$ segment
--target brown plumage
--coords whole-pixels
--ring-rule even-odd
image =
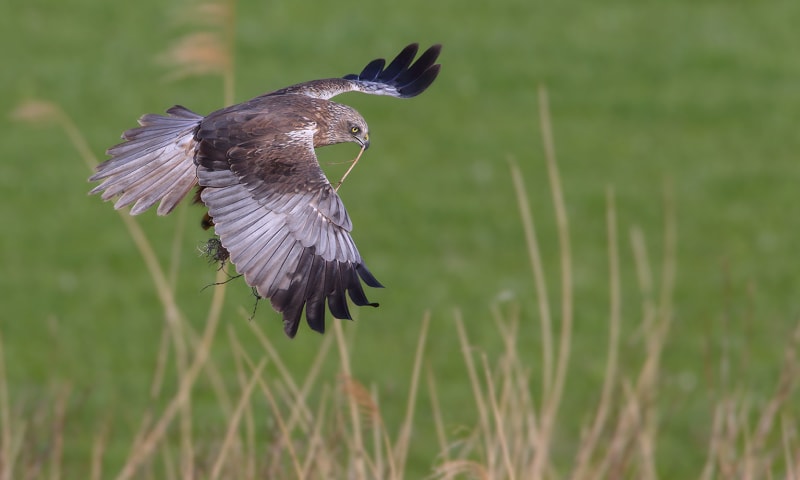
[[[167,110],[168,116],[149,114],[139,120],[141,126],[123,133],[124,142],[108,150],[112,158],[99,165],[90,181],[103,181],[90,193],[101,193],[104,201],[117,197],[115,209],[132,204],[131,214],[138,214],[158,203],[158,215],[168,214],[195,185],[199,185],[197,198],[208,207],[207,227],[213,226],[237,271],[283,315],[285,333],[291,337],[296,334],[303,309],[310,328],[323,333],[326,302],[333,317],[351,319],[345,291],[354,304],[378,306],[367,299],[360,281],[372,287],[382,287],[366,267],[350,235],[352,224],[345,208],[318,164],[314,148],[351,141],[365,148],[369,146],[368,125],[355,109],[328,100],[336,95],[350,91],[407,98],[423,92],[438,76],[440,45],[429,48],[413,63],[419,47],[414,43],[405,48],[387,67],[382,59],[370,62],[360,74],[301,83],[201,116],[178,105]]]

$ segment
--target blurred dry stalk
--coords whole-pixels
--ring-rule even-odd
[[[137,247],[150,273],[155,289],[164,309],[165,329],[162,338],[160,359],[151,390],[154,397],[159,397],[160,387],[164,378],[170,340],[173,346],[179,389],[159,418],[154,421],[154,412],[145,412],[129,456],[117,479],[131,478],[160,444],[176,416],[180,418],[181,444],[180,470],[186,479],[194,477],[195,452],[192,441],[191,390],[201,372],[205,369],[225,411],[231,412],[230,401],[220,374],[213,361],[209,361],[209,352],[220,318],[226,290],[224,271],[217,272],[217,285],[209,307],[205,330],[200,337],[186,319],[175,299],[174,292],[178,269],[178,263],[184,221],[179,221],[173,244],[172,264],[166,268],[160,265],[152,245],[134,218],[119,210],[120,215]],[[194,14],[180,17],[204,26],[207,30],[189,34],[180,39],[160,57],[161,61],[175,70],[167,77],[174,78],[202,74],[220,74],[224,81],[224,102],[233,103],[234,93],[235,0],[208,1],[188,8]],[[93,170],[98,161],[78,127],[60,107],[47,101],[33,100],[23,103],[12,112],[12,119],[34,124],[54,123],[63,129],[87,166]],[[103,441],[96,441],[92,463],[93,477],[101,478]],[[56,442],[56,450],[60,455],[62,443]],[[54,469],[53,478],[59,478],[58,471]],[[2,456],[6,459],[13,458],[9,455]]]
[[[224,84],[223,88],[225,105],[234,103],[235,69],[236,0],[211,0],[203,2],[185,0],[187,3],[181,7],[176,17],[179,22],[190,24],[201,29],[186,34],[180,38],[158,57],[159,62],[173,70],[166,77],[171,80],[197,75],[217,74],[222,76]],[[192,12],[188,16],[185,12]]]

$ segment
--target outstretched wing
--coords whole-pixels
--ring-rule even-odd
[[[222,118],[211,117],[202,124],[198,136],[200,143],[197,156],[199,184],[204,187],[201,197],[208,208],[223,246],[229,251],[231,261],[249,284],[257,289],[260,296],[269,298],[273,307],[283,315],[285,333],[292,338],[296,334],[304,306],[308,324],[313,330],[324,332],[325,303],[335,318],[351,318],[345,294],[357,305],[378,305],[369,302],[363,290],[360,278],[371,287],[382,287],[364,264],[350,234],[352,224],[343,204],[318,165],[313,148],[313,123],[291,131],[266,123],[262,117],[254,117],[236,125],[238,138],[231,138]]]
[[[376,95],[386,95],[403,98],[410,98],[418,95],[427,89],[439,74],[440,65],[435,63],[441,51],[441,45],[433,45],[414,61],[419,48],[419,44],[413,43],[404,48],[387,66],[384,58],[373,60],[358,74],[349,74],[341,78],[322,79],[298,84],[273,92],[267,95],[300,94],[316,98],[327,99],[346,92],[355,91]]]

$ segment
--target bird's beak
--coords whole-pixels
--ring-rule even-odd
[[[370,145],[369,134],[366,134],[364,137],[362,144],[362,146],[364,150],[368,149]]]

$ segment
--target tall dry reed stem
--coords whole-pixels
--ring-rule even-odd
[[[98,431],[94,433],[94,436],[92,444],[92,454],[90,462],[90,480],[100,480],[103,476],[103,460],[108,442],[110,427],[110,421],[106,420],[101,425]]]
[[[8,387],[8,380],[6,375],[5,358],[2,331],[0,331],[0,420],[2,424],[0,428],[0,480],[11,480],[13,477],[14,468],[17,456],[19,452],[18,447],[22,442],[21,438],[18,440],[14,438],[14,431],[13,427],[17,422],[12,423],[11,408]],[[24,432],[24,425],[19,429]]]
[[[531,473],[534,478],[541,478],[544,473],[552,442],[553,431],[560,406],[570,358],[570,349],[572,337],[573,305],[572,290],[573,286],[572,275],[572,265],[569,226],[558,167],[556,162],[555,145],[550,118],[549,102],[546,89],[540,85],[539,90],[539,112],[542,137],[548,174],[553,200],[553,206],[557,228],[561,266],[561,328],[559,336],[559,345],[552,389],[544,399],[542,405],[541,432]]]
[[[136,220],[125,212],[118,211],[144,261],[153,282],[155,292],[164,309],[165,320],[170,332],[176,352],[178,375],[185,380],[191,379],[191,382],[181,382],[183,389],[189,389],[208,356],[202,349],[210,347],[210,337],[196,344],[195,363],[190,367],[187,362],[188,350],[186,343],[187,322],[174,297],[174,290],[158,260],[154,249]],[[12,115],[18,119],[38,123],[54,123],[62,128],[86,165],[91,169],[98,163],[85,138],[70,117],[56,105],[43,101],[30,101],[19,106]],[[183,412],[182,429],[184,439],[191,439],[191,422],[186,398],[188,390],[180,391],[172,405],[150,433],[139,432],[144,444],[134,444],[134,449],[119,478],[127,478],[134,474],[135,467],[142,462],[160,440],[174,413]],[[209,310],[206,335],[213,334],[224,302],[225,284],[215,289]],[[191,469],[193,455],[191,446],[186,440],[183,444],[182,467]],[[225,280],[224,272],[218,272],[217,277],[218,282]],[[142,429],[150,424],[145,415]]]
[[[366,479],[365,448],[364,441],[362,435],[361,417],[359,414],[358,403],[351,398],[348,402],[351,423],[350,428],[349,448],[349,453],[351,457],[349,463],[352,465],[354,478],[358,480]],[[339,352],[340,365],[342,370],[342,375],[346,378],[352,378],[352,372],[348,350],[341,324],[341,322],[333,322],[333,328]]]
[[[617,218],[613,190],[608,186],[606,193],[606,213],[608,244],[609,272],[609,333],[606,364],[602,389],[594,419],[588,429],[584,431],[571,478],[576,479],[588,478],[591,470],[591,461],[596,452],[599,440],[607,426],[608,419],[613,409],[614,390],[617,385],[618,377],[618,363],[619,340],[621,324],[621,293]]]
[[[412,429],[415,416],[417,394],[427,338],[427,334],[430,322],[430,312],[426,311],[423,318],[414,357],[412,371],[411,382],[408,395],[406,402],[406,410],[404,418],[401,424],[401,428],[393,450],[393,455],[389,457],[393,479],[400,479],[405,478],[405,468],[412,435]]]
[[[539,322],[541,331],[542,347],[542,385],[543,397],[548,395],[552,389],[553,363],[553,340],[552,320],[547,285],[532,212],[524,183],[524,178],[519,168],[514,161],[510,161],[511,175],[517,199],[517,206],[523,228],[527,250],[533,276],[539,314]]]
[[[221,449],[213,466],[210,477],[212,480],[220,478],[223,472],[223,468],[227,454],[230,449],[239,428],[240,421],[246,409],[250,403],[251,394],[256,385],[260,381],[262,370],[266,363],[266,359],[262,359],[254,370],[242,393],[239,401],[229,421],[228,426]]]
[[[236,10],[237,6],[236,0],[210,0],[183,7],[177,18],[181,20],[188,20],[201,27],[199,31],[193,31],[181,37],[164,52],[159,57],[160,62],[172,69],[166,79],[171,80],[192,76],[214,74],[220,75],[223,81],[223,97],[226,105],[234,104],[235,77]],[[184,9],[192,9],[192,15],[185,15]]]

